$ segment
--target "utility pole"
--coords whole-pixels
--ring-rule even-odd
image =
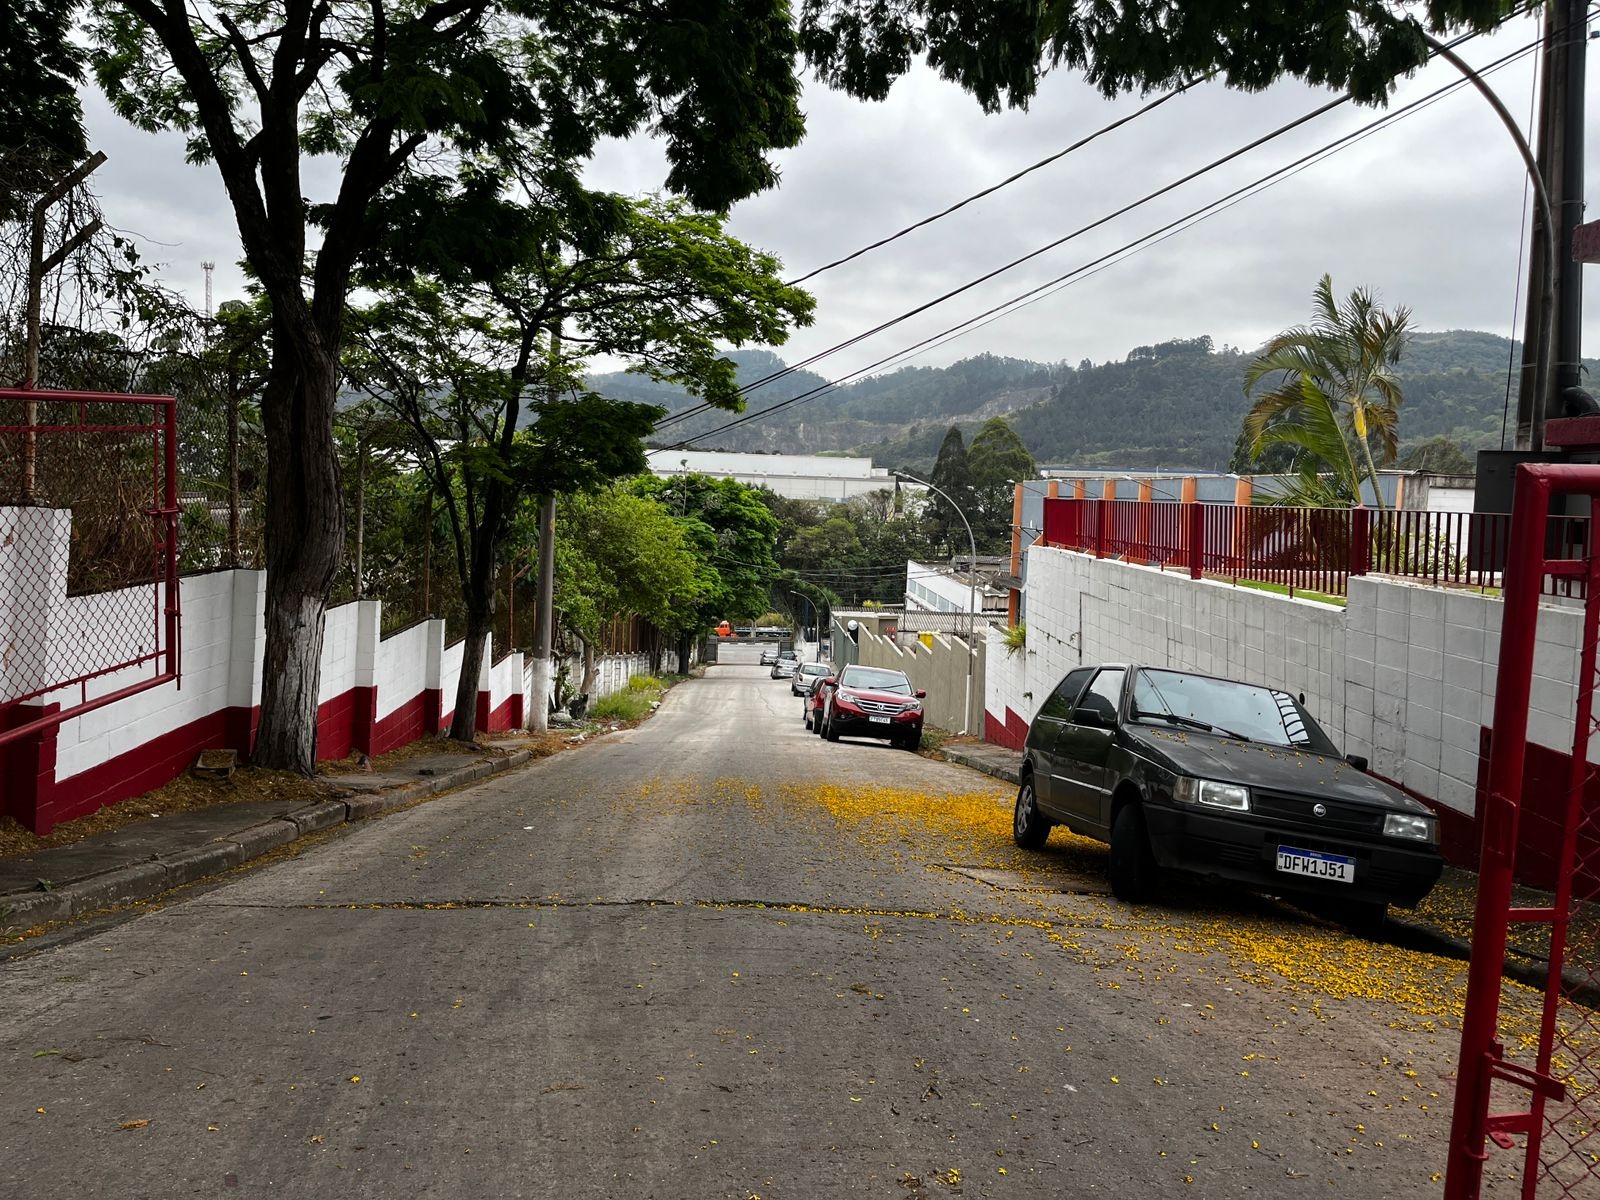
[[[538,572],[536,591],[536,626],[533,650],[531,711],[527,714],[529,730],[544,733],[548,728],[548,709],[552,672],[551,667],[553,611],[555,517],[555,497],[553,493],[542,497],[539,517]],[[550,349],[549,400],[553,404],[557,396],[557,378],[560,360],[560,327],[553,327],[550,332]]]
[[[1553,232],[1537,207],[1532,220],[1529,280],[1539,280],[1551,269],[1555,277],[1555,310],[1530,301],[1524,328],[1524,355],[1519,387],[1515,449],[1542,451],[1546,418],[1559,417],[1585,403],[1581,383],[1582,266],[1571,261],[1572,232],[1582,221],[1584,169],[1583,156],[1587,10],[1585,0],[1559,0],[1547,9],[1539,110],[1537,157],[1539,172],[1548,189],[1555,228]],[[1537,353],[1548,337],[1553,348],[1542,396],[1537,381]]]
[[[104,152],[96,152],[91,158],[67,175],[37,201],[32,207],[27,288],[24,387],[32,390],[38,385],[42,334],[42,297],[44,276],[55,269],[100,230],[101,220],[95,218],[71,234],[54,252],[46,257],[44,248],[48,211],[107,160]],[[25,424],[29,427],[24,440],[22,498],[24,504],[32,504],[36,498],[37,443],[32,427],[37,424],[37,402],[31,399],[25,404]]]

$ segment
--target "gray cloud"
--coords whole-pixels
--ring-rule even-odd
[[[1331,271],[1337,287],[1371,286],[1387,304],[1411,306],[1418,327],[1510,331],[1524,186],[1524,171],[1505,132],[1481,97],[1466,89],[1194,228],[916,360],[935,364],[986,351],[1044,360],[1119,359],[1132,345],[1208,333],[1219,343],[1250,346],[1309,315],[1310,289],[1321,272]],[[1051,76],[1028,111],[986,116],[958,89],[918,70],[897,85],[883,105],[864,105],[816,86],[806,89],[807,140],[779,157],[782,187],[735,207],[732,232],[780,256],[790,274],[800,274],[977,191],[1146,102],[1135,96],[1107,102],[1072,75]],[[1328,100],[1329,94],[1286,83],[1256,96],[1205,85],[962,212],[807,284],[818,298],[817,320],[780,351],[791,361],[827,348],[1082,225]],[[214,168],[186,166],[180,137],[131,131],[94,96],[86,103],[94,141],[112,157],[97,177],[110,219],[153,240],[170,281],[199,301],[202,258],[216,260],[219,301],[241,291],[236,230]],[[1377,111],[1347,106],[913,321],[817,364],[823,374],[842,375],[1105,253],[1375,118]],[[644,138],[604,146],[589,170],[591,183],[632,193],[657,190],[666,172],[659,146]],[[1482,65],[1537,38],[1538,22],[1526,19],[1462,49],[1468,60]],[[1514,113],[1527,113],[1533,58],[1494,74],[1492,83]],[[1456,77],[1438,63],[1401,85],[1395,104],[1420,96]],[[1600,295],[1589,281],[1587,335],[1600,338]],[[1591,113],[1590,158],[1597,138]]]

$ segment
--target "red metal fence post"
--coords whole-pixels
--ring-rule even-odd
[[[1186,504],[1188,563],[1190,578],[1199,579],[1203,576],[1204,558],[1205,518],[1204,506],[1196,501]]]
[[[1364,576],[1369,573],[1371,565],[1371,511],[1366,506],[1357,504],[1350,512],[1350,535],[1348,573],[1353,576]]]
[[[1445,1200],[1474,1200],[1479,1194],[1486,1160],[1487,1114],[1498,1023],[1498,998],[1502,984],[1525,753],[1538,605],[1544,572],[1544,529],[1550,494],[1549,482],[1525,464],[1517,467],[1504,593],[1504,604],[1490,762],[1480,817],[1482,836],[1473,950],[1469,966],[1468,992],[1462,1030],[1458,1085],[1452,1121]]]

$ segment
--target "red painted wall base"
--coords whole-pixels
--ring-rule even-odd
[[[234,748],[246,762],[253,751],[260,714],[259,708],[230,707],[199,719],[75,775],[57,781],[57,730],[0,748],[0,814],[11,816],[36,835],[47,834],[57,825],[162,786],[186,771],[203,749]],[[357,688],[323,703],[318,710],[317,756],[320,761],[342,758],[356,751],[372,755],[382,754],[442,730],[440,690],[425,690],[380,720],[376,719],[377,688]],[[514,693],[491,711],[489,692],[479,694],[479,728],[487,733],[520,727],[524,715],[522,693]],[[11,728],[49,713],[40,706],[13,705],[0,708],[0,728]]]

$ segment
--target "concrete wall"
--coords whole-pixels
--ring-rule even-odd
[[[1445,818],[1447,851],[1464,862],[1476,852],[1474,821],[1493,716],[1503,604],[1497,598],[1370,577],[1352,577],[1347,607],[1341,608],[1054,549],[1029,549],[1027,648],[1023,655],[1007,657],[995,630],[989,637],[985,722],[988,739],[1019,747],[1033,716],[1063,674],[1081,664],[1128,660],[1239,678],[1306,695],[1308,706],[1341,749],[1369,756],[1372,771],[1433,804]],[[1540,611],[1528,731],[1532,773],[1559,779],[1573,736],[1583,611],[1568,604],[1549,603]],[[1530,862],[1552,856],[1559,785],[1526,787],[1523,830]],[[1600,762],[1599,740],[1590,747],[1590,760]]]
[[[981,644],[971,651],[961,638],[934,634],[929,645],[914,639],[899,641],[864,628],[860,631],[854,660],[864,665],[903,670],[915,688],[928,692],[924,703],[925,721],[947,731],[982,733],[985,689],[985,647]],[[968,678],[970,664],[970,709]]]
[[[0,809],[37,832],[164,784],[188,768],[203,748],[233,748],[248,758],[259,718],[265,641],[265,577],[258,571],[224,571],[184,578],[180,584],[181,678],[65,721],[0,749]],[[128,658],[128,625],[107,614],[154,611],[155,592],[149,587],[67,598],[64,565],[70,523],[41,510],[0,510],[0,527],[43,535],[0,544],[0,623],[0,645],[29,646],[28,654],[11,656],[21,669],[0,671],[0,728],[13,728],[156,675],[151,665],[127,668],[20,703],[13,699],[45,683]],[[443,622],[425,622],[383,640],[380,603],[364,601],[329,609],[321,660],[317,741],[319,758],[336,758],[352,752],[379,753],[438,730],[453,704],[462,646],[443,647]],[[492,653],[479,682],[479,727],[489,731],[522,724],[522,656],[513,654],[494,663]],[[42,630],[34,623],[41,612],[58,618]]]

